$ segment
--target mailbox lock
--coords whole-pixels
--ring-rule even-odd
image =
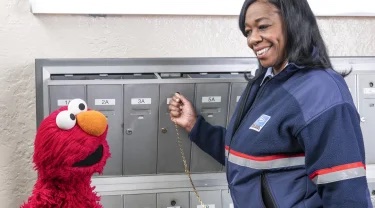
[[[132,129],[127,129],[126,132],[127,135],[131,135],[132,133]]]
[[[371,81],[369,84],[370,87],[373,87],[374,85],[373,81],[372,83]]]
[[[174,200],[171,201],[171,206],[175,206],[176,205],[176,201]]]
[[[167,133],[167,129],[165,128],[161,128],[161,132],[163,133]]]

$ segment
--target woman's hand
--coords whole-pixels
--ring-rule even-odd
[[[169,108],[171,120],[176,123],[183,128],[189,133],[190,133],[196,122],[196,113],[194,108],[190,101],[188,100],[182,95],[178,93],[175,93],[175,94],[172,98],[169,104]]]

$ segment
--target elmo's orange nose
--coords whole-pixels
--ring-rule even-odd
[[[107,120],[105,116],[101,113],[97,111],[92,110],[80,113],[76,116],[78,125],[87,133],[94,136],[98,136],[102,135],[105,131],[107,127]]]

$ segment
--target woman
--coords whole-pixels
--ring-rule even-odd
[[[248,45],[254,52],[260,64],[260,71],[249,83],[244,92],[227,129],[208,124],[201,115],[197,116],[191,103],[182,95],[176,94],[169,106],[171,119],[188,132],[191,140],[222,164],[226,164],[228,182],[235,208],[260,207],[279,207],[283,208],[296,207],[312,208],[317,207],[372,207],[366,179],[364,146],[358,115],[347,86],[342,76],[333,70],[314,16],[306,0],[245,0],[239,20],[241,30],[246,37]]]

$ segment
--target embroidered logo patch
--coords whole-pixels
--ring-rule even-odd
[[[264,114],[262,115],[251,125],[249,129],[256,130],[254,131],[260,132],[263,127],[264,127],[271,117],[267,115]]]

